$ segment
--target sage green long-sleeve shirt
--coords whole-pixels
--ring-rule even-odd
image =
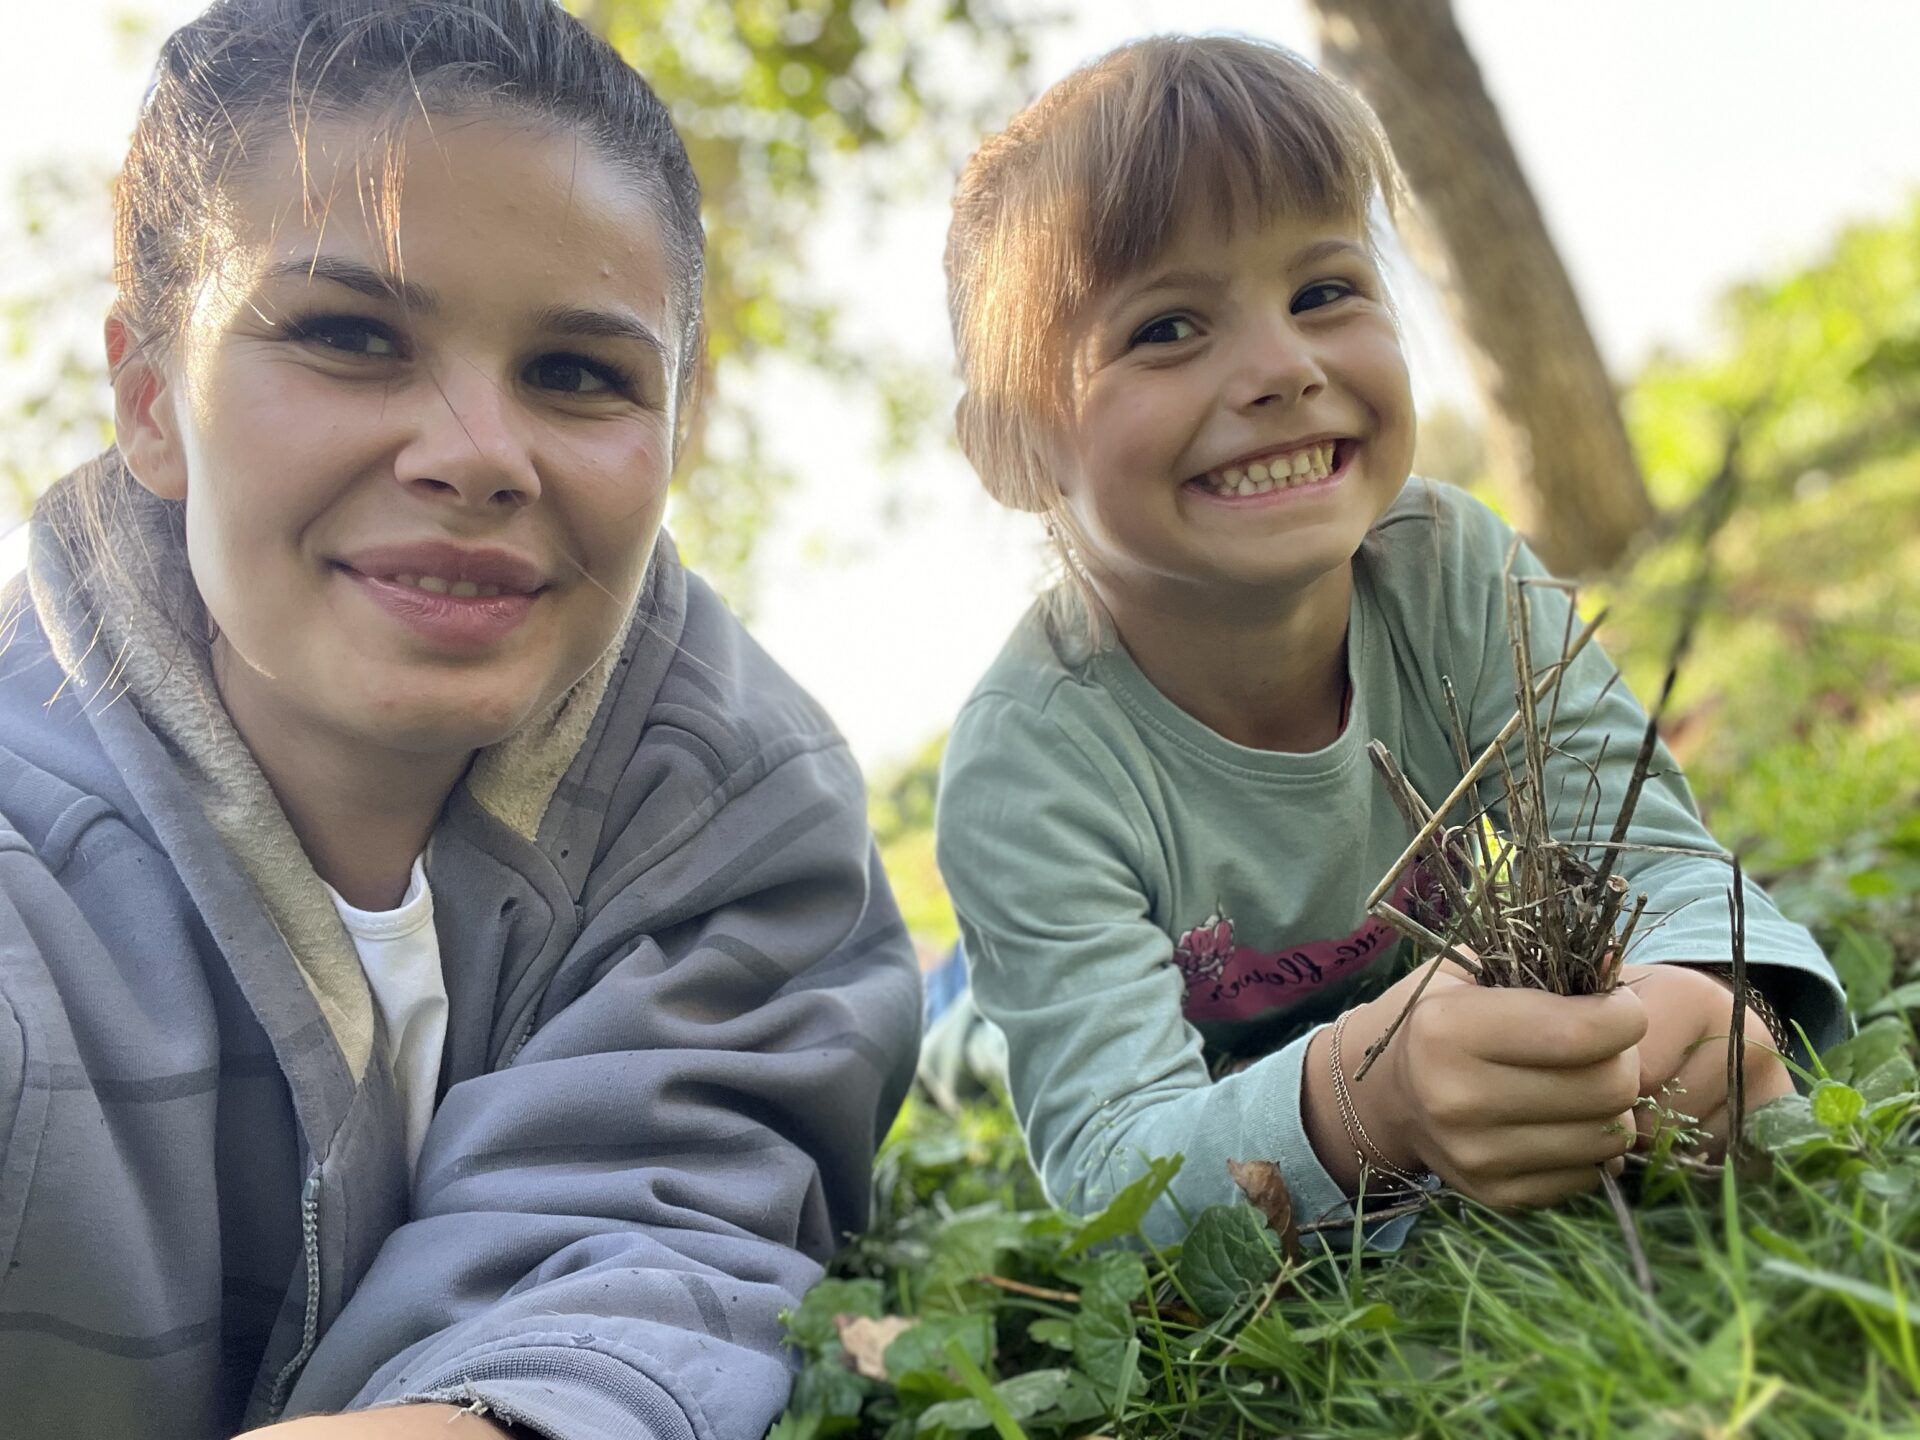
[[[1011,1094],[1048,1194],[1065,1207],[1090,1213],[1143,1170],[1146,1158],[1183,1153],[1187,1164],[1146,1225],[1156,1239],[1178,1238],[1185,1214],[1234,1198],[1228,1158],[1277,1161],[1303,1218],[1351,1213],[1303,1131],[1301,1067],[1312,1028],[1398,974],[1391,933],[1364,912],[1363,901],[1411,836],[1366,759],[1367,741],[1380,738],[1430,802],[1445,796],[1462,773],[1447,723],[1441,677],[1451,678],[1476,753],[1514,712],[1515,679],[1504,613],[1509,528],[1463,491],[1414,479],[1356,554],[1347,650],[1354,704],[1341,736],[1316,753],[1261,752],[1227,741],[1166,699],[1118,645],[1077,663],[1062,658],[1039,605],[1023,620],[960,714],[947,751],[937,825],[940,866],[959,911],[978,1007],[1006,1033]],[[1712,858],[1630,853],[1620,868],[1661,924],[1641,927],[1629,957],[1634,963],[1728,961],[1730,867]],[[1645,715],[1596,645],[1571,666],[1558,708],[1557,740],[1600,776],[1604,839],[1644,734]],[[1844,1001],[1831,968],[1807,933],[1749,887],[1747,959],[1773,1003],[1823,1046],[1844,1032]],[[1683,780],[1663,749],[1634,817],[1631,840],[1669,846],[1713,847]],[[1558,655],[1568,619],[1564,592],[1532,586],[1533,648],[1540,661]],[[1564,757],[1549,767],[1561,833],[1571,838],[1589,775]],[[1209,1063],[1227,1054],[1264,1056],[1238,1073],[1212,1080]],[[1514,572],[1545,573],[1523,547]]]

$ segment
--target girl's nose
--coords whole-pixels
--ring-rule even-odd
[[[1312,338],[1301,333],[1288,316],[1262,320],[1247,327],[1230,397],[1236,409],[1289,408],[1307,400],[1326,387],[1326,375]]]
[[[517,508],[538,499],[542,486],[511,388],[471,367],[458,367],[462,374],[442,374],[419,399],[419,418],[396,460],[395,478],[402,486],[418,494],[448,500],[469,508]]]

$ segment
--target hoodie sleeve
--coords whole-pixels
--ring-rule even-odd
[[[732,797],[589,889],[587,922],[533,1034],[506,1066],[451,1086],[435,1115],[421,1160],[412,1219],[392,1234],[309,1364],[287,1413],[421,1401],[462,1402],[553,1440],[759,1440],[787,1401],[791,1377],[780,1318],[811,1286],[834,1247],[866,1221],[872,1156],[910,1081],[919,1023],[919,975],[867,830],[859,773],[837,738],[719,787]]]

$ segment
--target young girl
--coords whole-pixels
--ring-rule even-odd
[[[788,1394],[780,1321],[865,1209],[872,1152],[909,1079],[919,982],[866,829],[860,777],[830,722],[681,566],[659,523],[701,356],[702,241],[697,183],[661,102],[615,54],[549,0],[222,0],[167,42],[117,193],[118,300],[108,324],[118,446],[50,491],[36,513],[29,582],[8,597],[0,712],[0,1384],[6,1435],[205,1440],[254,1425],[303,1440],[522,1435],[568,1440],[761,1436]]]
[[[958,436],[992,495],[1045,517],[1068,579],[1025,618],[958,717],[946,761],[937,835],[981,1011],[1005,1033],[1011,1094],[1049,1193],[1079,1210],[1096,1209],[1155,1155],[1186,1159],[1146,1230],[1173,1239],[1184,1215],[1235,1196],[1228,1159],[1277,1161],[1301,1219],[1346,1215],[1361,1183],[1446,1184],[1496,1205],[1539,1205],[1592,1187],[1652,1121],[1636,1098],[1663,1092],[1703,1121],[1711,1151],[1725,1144],[1728,989],[1709,972],[1730,958],[1726,865],[1683,855],[1629,854],[1622,870],[1665,922],[1633,947],[1622,990],[1589,999],[1477,987],[1457,968],[1436,978],[1366,1079],[1354,1074],[1418,981],[1392,982],[1393,934],[1365,912],[1366,897],[1411,837],[1367,761],[1367,741],[1382,739],[1431,802],[1461,777],[1443,687],[1450,678],[1477,754],[1513,712],[1515,688],[1503,600],[1510,531],[1462,492],[1409,479],[1415,427],[1407,373],[1369,228],[1370,206],[1393,189],[1384,141],[1358,102],[1286,51],[1243,40],[1162,38],[1124,47],[1062,82],[976,153],[959,183],[948,253],[951,308],[964,383]],[[1646,720],[1592,646],[1572,666],[1559,697],[1561,832],[1569,840],[1592,771],[1612,818]],[[1819,1045],[1840,1032],[1843,1000],[1819,950],[1756,892],[1747,897],[1748,954],[1757,988]],[[1712,845],[1664,753],[1629,838],[1671,847]],[[1749,1105],[1791,1088],[1758,1014],[1747,1028]],[[1535,587],[1535,654],[1557,656],[1568,617],[1564,595]]]

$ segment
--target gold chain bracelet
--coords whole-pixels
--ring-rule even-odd
[[[1369,1171],[1378,1171],[1399,1186],[1411,1191],[1425,1191],[1428,1182],[1390,1161],[1374,1142],[1359,1120],[1342,1062],[1342,1038],[1352,1011],[1344,1011],[1331,1026],[1329,1057],[1337,1109],[1353,1149],[1363,1191]]]

